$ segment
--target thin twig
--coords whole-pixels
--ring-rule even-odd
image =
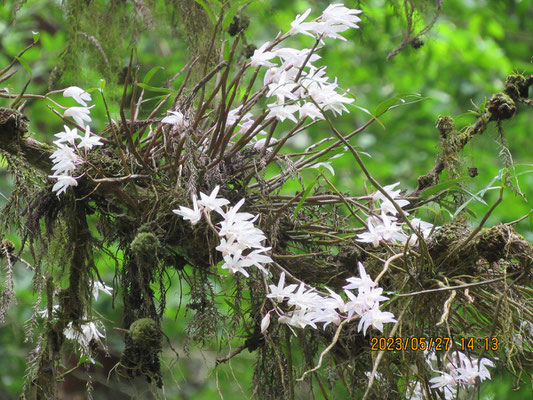
[[[343,328],[347,323],[351,322],[354,318],[350,319],[347,319],[341,322],[338,327],[333,338],[331,343],[322,351],[320,355],[318,364],[313,368],[309,370],[305,371],[301,377],[295,380],[299,382],[303,381],[306,376],[310,373],[314,372],[321,368],[323,359],[335,345],[339,338]]]
[[[373,367],[366,390],[363,396],[362,400],[365,400],[367,397],[373,384],[376,373],[382,358],[385,353],[385,350],[381,350],[378,354],[374,363]],[[397,330],[410,303],[412,299],[408,299],[397,320],[397,321],[391,330],[388,337],[390,338],[393,337]]]
[[[493,279],[487,280],[454,286],[443,287],[434,289],[429,289],[415,292],[407,293],[396,293],[395,296],[398,297],[403,297],[414,296],[422,294],[426,294],[436,292],[460,289],[469,287],[485,285],[488,284],[504,280],[507,277],[501,277]],[[516,275],[519,271],[518,270],[515,274],[511,274],[510,276]]]
[[[382,270],[379,275],[378,275],[374,281],[376,283],[378,283],[381,278],[387,271],[391,262],[397,259],[409,254],[409,252],[404,252],[406,253],[399,253],[394,255],[387,259]]]

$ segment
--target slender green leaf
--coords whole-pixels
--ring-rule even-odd
[[[487,97],[485,96],[480,106],[479,107],[479,112],[482,113],[484,112],[487,104]]]
[[[374,115],[367,109],[363,107],[353,104],[350,105],[358,109],[371,116],[371,117],[375,117],[375,115]]]
[[[296,219],[297,216],[304,203],[305,200],[309,195],[312,189],[316,183],[317,183],[318,179],[314,179],[308,186],[304,191],[301,198],[298,203],[293,215],[293,219]]]
[[[469,191],[463,188],[458,188],[459,191],[463,192],[468,195],[471,199],[481,203],[486,206],[488,205],[481,197],[476,194],[472,193]]]
[[[233,5],[230,9],[225,12],[223,19],[222,26],[222,30],[225,31],[233,21],[233,19],[239,8],[235,5]]]
[[[144,104],[149,102],[160,101],[164,99],[167,95],[160,95],[152,97],[142,100],[142,102],[140,103]]]
[[[228,305],[230,309],[237,313],[240,313],[240,309],[237,306],[226,299],[223,301]]]
[[[519,176],[528,174],[533,173],[533,170],[526,170],[528,171],[524,171],[517,173],[516,172],[516,176]]]
[[[339,157],[340,156],[347,151],[346,147],[342,146],[334,148],[327,153],[317,158],[315,161],[321,162],[329,160],[335,157]]]
[[[321,172],[322,172],[326,169],[334,176],[335,176],[335,172],[330,162],[321,162],[308,167],[317,169]]]
[[[428,188],[422,191],[419,196],[421,199],[426,198],[432,195],[445,190],[453,186],[458,183],[469,179],[470,178],[465,176],[460,178],[450,180],[441,184],[436,185]]]
[[[377,116],[373,114],[367,109],[354,104],[350,104],[349,106],[351,106],[362,111],[375,119],[380,125],[383,129],[385,129],[385,125],[381,122]]]
[[[86,356],[82,356],[81,358],[80,356],[79,362],[80,364],[84,364],[88,363],[96,365],[100,367],[104,367],[103,366],[101,363]]]
[[[398,95],[388,99],[379,104],[378,105],[373,113],[377,116],[380,116],[389,110],[398,107],[413,104],[427,99],[419,94],[407,94],[405,95]]]
[[[33,72],[30,66],[29,65],[23,58],[15,56],[15,57],[19,62],[29,73],[31,79],[33,76]]]
[[[217,20],[217,19],[214,13],[206,2],[202,0],[195,0],[195,2],[201,6],[206,12],[206,13],[210,19],[213,24],[216,24]]]
[[[160,70],[164,69],[164,67],[158,66],[156,66],[149,70],[147,74],[145,76],[143,80],[144,85],[145,84],[148,84],[152,77]]]
[[[396,104],[399,100],[396,96],[391,98],[390,98],[380,103],[376,108],[374,112],[374,114],[378,116],[383,114],[384,113],[391,107]]]
[[[172,89],[165,88],[155,87],[142,83],[138,83],[138,86],[144,89],[149,91],[166,93],[175,94],[177,93],[177,91]]]
[[[501,186],[491,186],[498,177],[497,175],[489,184],[489,185],[474,195],[476,199],[481,199],[481,203],[487,205],[487,204],[482,198],[488,190],[489,191],[498,189],[501,189]],[[457,217],[474,199],[474,197],[472,197],[458,207],[453,214],[453,218]]]

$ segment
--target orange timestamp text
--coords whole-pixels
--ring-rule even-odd
[[[451,346],[453,342],[450,337],[395,337],[385,338],[383,337],[379,338],[375,337],[371,339],[371,351],[421,351],[429,350],[438,351],[447,351]]]

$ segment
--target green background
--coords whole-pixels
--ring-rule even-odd
[[[474,118],[466,113],[494,93],[502,91],[506,76],[513,73],[533,74],[533,4],[532,0],[512,1],[445,1],[441,15],[431,31],[422,37],[424,45],[417,49],[408,46],[388,62],[387,54],[401,42],[405,23],[401,2],[394,8],[390,2],[374,0],[364,2],[344,1],[347,7],[362,8],[360,29],[344,32],[347,42],[328,40],[316,65],[327,65],[328,76],[338,78],[339,85],[355,96],[357,106],[372,111],[382,102],[394,96],[419,93],[426,100],[392,110],[381,118],[382,125],[375,123],[351,142],[370,155],[365,161],[372,174],[384,185],[400,181],[403,189],[415,189],[417,177],[433,167],[437,151],[438,132],[433,125],[440,114],[454,117],[459,128],[473,122]],[[118,119],[119,73],[129,60],[129,44],[118,30],[109,30],[107,47],[117,49],[109,58],[110,66],[104,67],[98,52],[90,49],[76,54],[62,75],[54,81],[50,80],[68,44],[71,21],[58,1],[28,0],[13,19],[15,3],[8,1],[0,9],[0,66],[4,66],[32,40],[32,31],[40,31],[39,45],[27,52],[22,59],[31,67],[33,79],[28,88],[28,93],[45,94],[51,82],[53,90],[75,85],[85,88],[96,88],[104,78],[114,118]],[[248,398],[254,389],[250,386],[254,356],[246,351],[225,365],[213,371],[217,348],[201,352],[187,340],[185,328],[188,317],[178,305],[187,303],[187,291],[169,295],[164,329],[180,356],[178,361],[169,349],[164,352],[165,396],[172,399]],[[23,342],[25,321],[31,316],[31,308],[36,299],[30,287],[31,272],[17,264],[15,281],[18,304],[10,309],[7,324],[0,328],[0,399],[15,398],[20,391],[25,371],[25,358],[32,346]],[[162,2],[150,2],[153,6],[153,28],[144,30],[137,38],[137,53],[141,77],[154,67],[165,67],[152,78],[151,85],[160,86],[187,62],[186,42],[180,31],[168,27],[169,22],[184,17]],[[254,1],[243,13],[252,20],[246,34],[248,43],[259,46],[281,30],[287,30],[291,21],[308,7],[313,7],[312,17],[318,16],[328,3],[323,1],[278,1]],[[518,115],[503,125],[519,185],[526,198],[532,199],[533,187],[531,144],[533,111],[520,104]],[[466,183],[466,189],[473,193],[487,187],[503,166],[497,130],[492,127],[468,144],[463,153],[464,176],[468,167],[477,167],[479,175]],[[30,119],[30,130],[36,139],[50,143],[63,124],[48,108],[45,101],[29,101],[24,111]],[[502,370],[493,370],[494,380],[482,385],[481,399],[523,399],[531,397],[531,389],[522,384],[521,391],[511,391],[515,378]],[[342,191],[363,195],[364,178],[350,157],[345,156],[331,162],[336,172],[334,183]],[[94,308],[106,317],[107,341],[113,355],[120,351],[121,335],[112,328],[120,323],[120,295],[116,299],[113,309],[111,298],[102,293]],[[531,205],[511,190],[506,190],[503,201],[489,219],[487,225],[516,220],[530,211]],[[348,132],[364,123],[370,116],[355,107],[349,107],[351,113],[335,120],[340,132]],[[325,124],[319,124],[291,143],[298,150],[330,134]],[[474,226],[497,198],[497,191],[487,191],[485,203],[473,202],[469,208],[473,216],[471,222]],[[127,392],[134,387],[121,387],[95,372],[107,392],[96,392],[95,398],[117,398],[119,392]],[[16,92],[22,88],[29,77],[28,71],[17,63],[17,75],[0,85]],[[106,118],[101,100],[94,93],[93,130],[103,129]],[[9,174],[0,164],[0,206],[13,188]],[[105,281],[111,285],[115,266],[111,260],[100,256],[98,266]],[[432,17],[431,3],[414,2],[424,10],[415,23],[415,33]],[[299,35],[284,44],[299,48],[313,46],[313,39]],[[529,241],[533,241],[530,221],[526,219],[515,226]],[[64,105],[74,105],[73,101],[56,95],[56,100]],[[131,3],[121,10],[131,17],[135,11]],[[281,124],[278,133],[290,130],[291,122]],[[317,170],[305,171],[304,178],[314,179]],[[98,1],[104,14],[109,2]],[[234,338],[231,343],[238,347],[240,338]],[[296,182],[288,191],[300,190]],[[6,99],[0,99],[0,106],[8,106]],[[180,287],[173,276],[173,288]],[[154,103],[147,102],[145,112]],[[180,77],[173,86],[179,87]]]

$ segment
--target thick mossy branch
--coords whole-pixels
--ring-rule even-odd
[[[26,123],[28,120],[25,116],[13,110],[0,107],[0,150],[16,156],[20,156],[30,165],[37,169],[44,171],[45,173],[50,171],[53,164],[50,157],[54,150],[53,147],[39,142],[31,138],[26,137],[27,129]]]
[[[51,169],[53,164],[50,158],[55,149],[51,146],[42,143],[31,138],[25,137],[26,131],[15,131],[15,135],[12,130],[7,127],[0,122],[0,151],[3,151],[13,156],[21,158],[26,164],[32,167],[40,173],[48,175],[52,173]],[[107,207],[105,204],[113,203],[117,206],[124,206],[131,210],[137,210],[139,202],[150,202],[152,199],[152,193],[141,187],[132,188],[131,185],[128,190],[132,189],[133,194],[130,194],[119,187],[119,183],[126,179],[105,179],[101,180],[88,178],[82,178],[77,188],[77,193],[80,198],[94,194],[93,199],[98,202],[101,202],[102,207]],[[98,169],[112,172],[113,168],[108,168],[115,162],[103,151],[100,157],[92,155],[89,161]],[[132,176],[125,180],[136,180],[135,176]],[[109,199],[108,195],[112,195],[112,201]],[[94,193],[96,189],[100,189],[98,193]]]
[[[490,122],[500,123],[501,121],[511,119],[517,112],[517,103],[529,100],[529,90],[533,83],[533,75],[526,77],[522,75],[516,74],[507,77],[505,87],[505,93],[497,93],[492,96],[488,102],[485,110],[482,110],[474,123],[461,130],[461,132],[457,132],[453,119],[449,117],[440,116],[437,120],[436,126],[439,132],[442,151],[439,155],[435,166],[427,173],[418,178],[418,185],[415,191],[413,191],[408,197],[417,197],[424,190],[439,183],[439,176],[444,170],[452,165],[456,165],[457,156],[462,150],[474,137],[483,133],[488,127]]]
[[[502,224],[482,230],[457,251],[457,244],[463,242],[471,236],[471,230],[461,223],[449,223],[442,226],[435,234],[430,242],[429,251],[436,265],[439,265],[441,261],[447,261],[440,267],[439,273],[447,276],[458,272],[475,276],[484,274],[478,269],[484,259],[486,268],[501,260],[509,261],[515,270],[525,272],[528,276],[533,260],[533,250],[530,244],[522,237],[513,231],[512,227]]]

